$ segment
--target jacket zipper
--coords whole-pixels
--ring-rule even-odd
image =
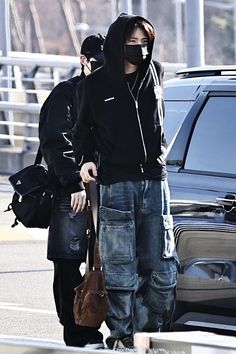
[[[138,103],[138,98],[140,90],[145,79],[147,75],[147,71],[146,74],[142,81],[141,82],[139,87],[138,90],[136,100],[132,92],[128,83],[127,82],[128,89],[130,93],[132,98],[133,98],[135,105],[137,118],[140,132],[142,142],[144,153],[144,163],[148,162],[147,161],[147,152],[142,129],[140,117],[138,109],[139,108]],[[140,163],[140,168],[142,173],[144,173],[143,165],[141,164]]]

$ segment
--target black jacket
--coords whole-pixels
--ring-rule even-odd
[[[49,174],[51,180],[56,190],[60,190],[66,193],[71,193],[83,190],[84,189],[79,172],[78,164],[76,164],[73,156],[71,130],[75,123],[76,116],[77,96],[77,92],[75,89],[76,84],[84,78],[84,74],[60,83],[53,89],[43,105],[41,111],[43,111],[43,122],[40,117],[39,132],[39,137],[42,154],[48,166]]]
[[[163,75],[163,69],[159,63],[151,61],[153,42],[149,46],[149,54],[138,69],[139,86],[135,98],[128,86],[124,70],[124,34],[128,22],[133,16],[121,15],[110,27],[104,43],[104,50],[105,64],[82,81],[78,86],[81,95],[77,121],[73,131],[73,145],[76,161],[80,164],[91,161],[95,161],[95,150],[99,153],[98,169],[100,183],[107,184],[128,180],[157,179],[165,179],[165,164],[160,158],[163,138],[161,113],[163,109],[163,101],[159,94],[161,90]],[[156,69],[159,85],[155,82],[153,74],[153,64]]]

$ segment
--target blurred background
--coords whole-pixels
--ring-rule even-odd
[[[93,0],[9,0],[10,12],[11,47],[12,51],[20,51],[66,55],[78,55],[80,50],[80,44],[84,37],[95,32],[106,34],[108,27],[120,12],[128,12],[136,14],[142,14],[150,20],[155,27],[158,39],[155,49],[155,55],[160,61],[169,62],[186,62],[185,37],[186,22],[185,17],[186,0],[180,0]],[[203,0],[204,12],[205,64],[231,64],[235,62],[236,4],[236,0]]]

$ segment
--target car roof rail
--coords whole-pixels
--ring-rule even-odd
[[[190,68],[182,69],[176,72],[177,76],[179,76],[183,78],[202,77],[209,76],[236,76],[236,65],[224,65],[222,66],[210,66],[194,67]]]

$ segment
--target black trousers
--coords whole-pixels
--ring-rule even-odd
[[[83,347],[86,344],[91,341],[99,341],[103,340],[103,336],[101,332],[99,332],[99,328],[95,328],[89,327],[79,326],[75,324],[73,314],[73,305],[75,293],[74,288],[80,284],[83,280],[82,276],[79,269],[81,261],[73,260],[67,260],[62,259],[62,260],[53,261],[54,265],[54,273],[53,290],[55,303],[57,312],[60,322],[63,326],[64,330],[63,334],[66,345],[71,346]]]

